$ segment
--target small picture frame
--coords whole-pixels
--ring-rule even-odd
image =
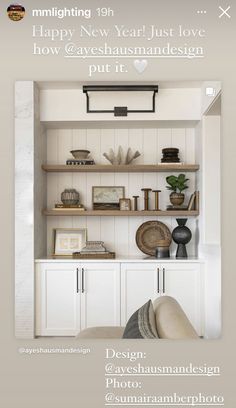
[[[121,211],[131,211],[131,200],[127,198],[123,198],[119,200],[120,208]]]
[[[122,186],[93,186],[92,191],[93,210],[119,210],[120,204],[119,205],[119,200],[124,197],[124,187]]]
[[[54,230],[54,254],[52,255],[63,256],[72,256],[74,252],[80,252],[85,245],[86,245],[87,237],[87,229],[70,229],[60,228]]]

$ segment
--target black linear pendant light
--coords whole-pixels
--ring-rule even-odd
[[[91,85],[83,86],[83,91],[86,95],[87,105],[87,113],[114,113],[114,116],[126,116],[130,113],[155,113],[155,97],[158,92],[158,85]],[[127,92],[134,92],[132,91],[138,92],[140,91],[153,92],[152,99],[152,109],[142,110],[138,110],[140,109],[134,110],[135,109],[130,110],[125,106],[115,106],[113,110],[90,110],[90,103],[89,92],[118,92],[124,91]]]

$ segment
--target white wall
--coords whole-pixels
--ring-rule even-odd
[[[221,178],[220,147],[220,116],[206,116],[203,120],[203,169],[204,173],[203,186],[203,203],[204,225],[205,225],[203,238],[204,244],[220,245],[220,189],[221,187],[220,182]]]
[[[131,113],[126,117],[116,117],[112,114],[97,113],[86,113],[86,97],[82,90],[82,85],[77,89],[45,89],[41,90],[40,95],[41,104],[40,109],[40,117],[42,122],[61,121],[103,121],[107,120],[120,121],[129,121],[134,120],[138,121],[147,120],[163,120],[167,121],[174,120],[192,120],[196,121],[201,119],[201,88],[188,88],[160,89],[156,96],[156,113]],[[116,106],[126,106],[130,109],[150,109],[152,100],[152,92],[106,92],[90,92],[91,109],[112,109]]]
[[[117,149],[120,144],[124,150],[129,147],[139,150],[142,155],[137,159],[136,163],[154,164],[160,162],[162,156],[161,151],[163,147],[178,147],[180,151],[180,159],[187,163],[195,163],[195,136],[193,128],[150,128],[140,128],[133,129],[51,129],[47,131],[47,164],[64,164],[67,158],[71,157],[70,150],[77,148],[87,148],[97,163],[108,163],[102,154],[112,148]],[[131,198],[135,194],[140,195],[139,208],[143,210],[143,199],[141,188],[146,187],[163,190],[160,196],[160,208],[164,210],[169,202],[169,193],[166,189],[165,177],[170,173],[115,173],[47,173],[48,180],[47,199],[48,208],[54,207],[55,203],[60,201],[61,192],[66,188],[75,188],[80,192],[82,203],[89,209],[92,205],[92,185],[118,185],[125,186],[125,193],[127,198]],[[156,217],[87,217],[48,217],[47,249],[48,255],[52,254],[52,229],[62,227],[87,227],[89,240],[103,240],[109,249],[115,251],[117,256],[142,255],[135,244],[135,236],[137,228],[144,222]],[[196,219],[189,217],[188,226],[193,232],[193,238],[188,247],[188,252],[191,257],[196,254],[195,245],[195,237]],[[189,188],[186,193],[186,203],[191,193],[195,190],[195,173],[187,173],[190,179]],[[174,217],[160,217],[159,220],[165,223],[171,230],[177,225]],[[151,207],[154,208],[154,194],[151,193]],[[172,243],[172,254],[176,248]]]
[[[219,95],[221,91],[221,82],[219,81],[206,81],[202,84],[201,91],[201,116],[206,115],[211,106],[212,106]],[[212,96],[211,95],[207,95],[207,91],[206,93],[207,88],[213,88],[214,92]]]
[[[197,175],[197,180],[201,194],[201,201],[199,221],[199,228],[201,232],[199,235],[199,255],[206,260],[205,271],[205,322],[206,330],[205,335],[209,338],[218,338],[221,333],[221,221],[221,172],[220,149],[221,140],[220,135],[220,116],[204,116],[202,121],[198,125],[196,129],[196,157],[200,165],[200,170]]]

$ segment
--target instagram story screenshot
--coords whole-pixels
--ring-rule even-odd
[[[235,203],[236,197],[234,184],[236,143],[235,134],[236,99],[236,5],[233,0],[131,0],[127,2],[111,0],[51,0],[12,2],[2,1],[0,13],[1,41],[1,149],[1,301],[1,378],[0,405],[5,408],[152,407],[218,407],[233,408],[236,404],[234,366],[236,362],[235,341],[236,329],[234,312],[236,308],[235,289]]]

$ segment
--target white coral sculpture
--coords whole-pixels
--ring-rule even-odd
[[[136,151],[133,153],[131,148],[128,148],[126,155],[124,156],[123,150],[121,146],[119,146],[117,155],[116,153],[115,155],[115,151],[111,148],[108,153],[103,153],[103,156],[113,165],[121,165],[123,164],[128,165],[132,163],[132,161],[139,157],[141,155],[140,152]]]

